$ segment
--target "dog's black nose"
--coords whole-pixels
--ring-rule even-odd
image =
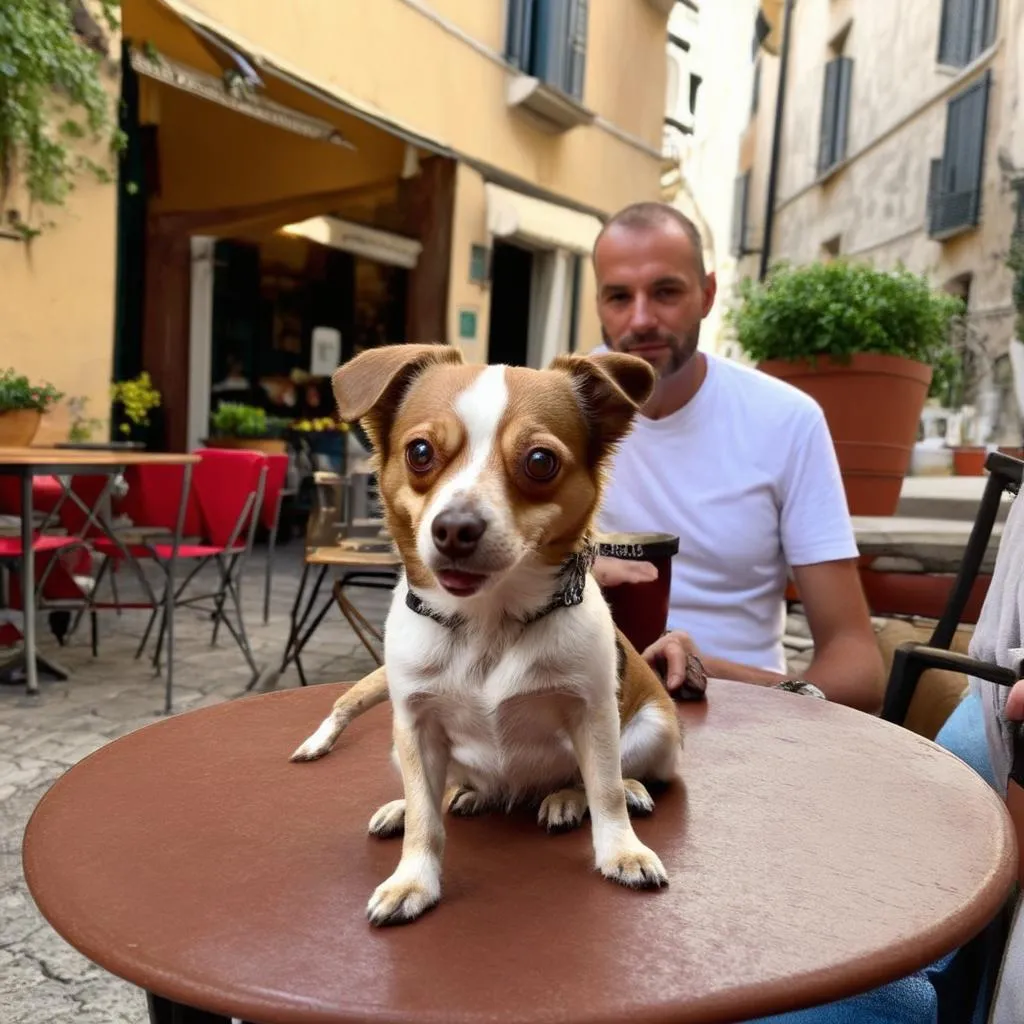
[[[463,559],[473,555],[486,528],[486,523],[482,517],[476,513],[462,510],[446,510],[437,515],[432,524],[432,534],[435,546],[443,556],[453,559]]]

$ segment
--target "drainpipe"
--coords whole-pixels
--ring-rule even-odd
[[[773,130],[773,136],[764,220],[764,224],[758,280],[763,281],[767,273],[770,258],[779,162],[790,44],[790,37],[794,0],[785,0],[783,34],[780,55],[780,65]]]

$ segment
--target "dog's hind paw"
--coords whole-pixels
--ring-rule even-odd
[[[405,799],[398,799],[385,804],[375,812],[369,823],[368,830],[370,834],[380,838],[392,838],[402,835],[404,831],[405,807]]]
[[[599,869],[605,877],[629,888],[644,889],[659,888],[668,884],[667,872],[656,854],[637,840],[635,844],[619,848],[598,864]]]
[[[583,789],[567,788],[549,794],[541,804],[538,813],[538,823],[543,826],[550,832],[566,831],[580,826],[587,810],[587,798]]]
[[[647,816],[654,812],[654,801],[645,786],[640,782],[634,779],[625,779],[623,784],[628,813],[633,816]]]
[[[446,796],[445,811],[459,817],[469,817],[481,814],[487,809],[487,804],[483,797],[475,790],[467,786],[451,787]]]
[[[291,762],[300,762],[316,760],[330,752],[344,728],[332,716],[328,716],[316,731],[297,748],[290,757]]]

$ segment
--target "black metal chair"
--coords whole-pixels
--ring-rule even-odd
[[[930,668],[944,669],[1003,685],[1011,685],[1021,677],[1012,670],[982,662],[949,650],[987,550],[1004,492],[1018,494],[1024,474],[1024,462],[1000,452],[991,452],[985,462],[989,476],[955,582],[942,615],[925,645],[912,640],[902,644],[895,651],[881,716],[886,721],[903,725],[921,676]]]
[[[1024,663],[1010,669],[949,650],[985,556],[1004,492],[1019,493],[1024,473],[1024,462],[996,451],[985,460],[989,476],[959,570],[944,611],[926,645],[913,641],[904,643],[895,651],[881,717],[888,722],[903,725],[920,679],[927,669],[945,669],[1010,687],[1024,676]],[[974,938],[957,950],[949,966],[931,978],[938,997],[938,1024],[962,1024],[975,1018],[979,1010],[987,1014],[993,998],[1018,895],[1015,891],[994,919]],[[1007,796],[1019,799],[1018,783],[1024,780],[1024,746],[1018,734]],[[1020,808],[1010,804],[1017,828],[1024,827],[1016,820],[1021,817]]]

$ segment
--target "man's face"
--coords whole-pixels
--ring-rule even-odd
[[[611,227],[599,240],[594,259],[598,293],[598,310],[605,342],[611,350],[634,354],[648,361],[660,377],[669,376],[684,366],[697,349],[701,322],[710,310],[715,297],[715,279],[712,273],[702,282],[692,243],[680,226],[670,222],[649,228]]]

